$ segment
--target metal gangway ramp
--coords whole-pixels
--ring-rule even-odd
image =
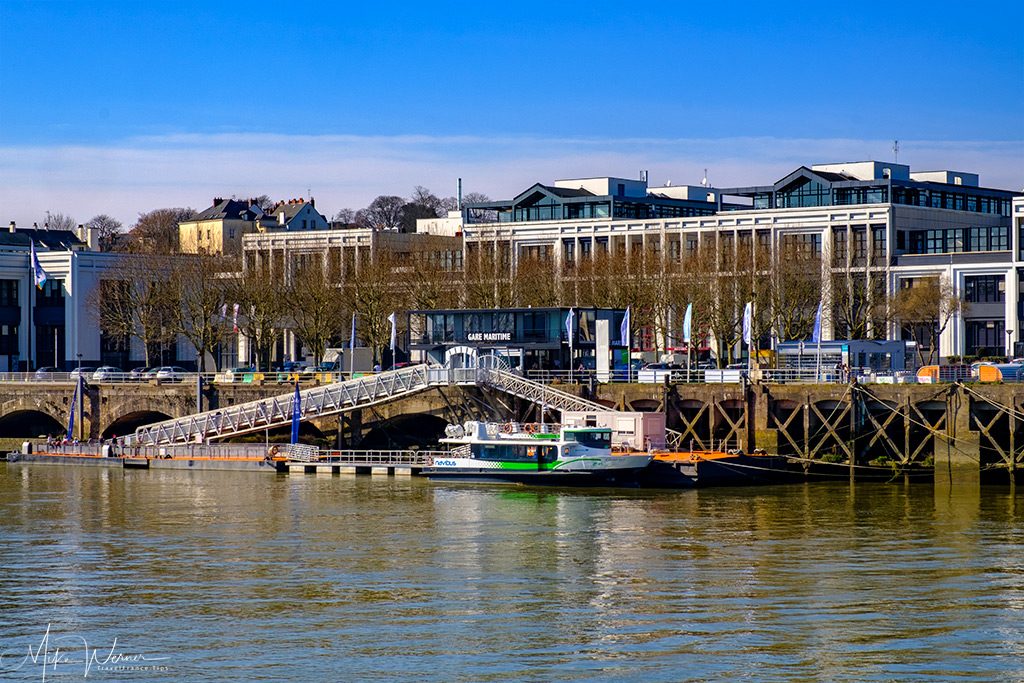
[[[600,412],[609,411],[608,407],[542,383],[536,382],[509,371],[496,368],[480,368],[475,371],[477,384],[491,387],[546,408],[555,409],[561,411]]]
[[[135,433],[121,438],[122,445],[137,446],[194,442],[255,432],[290,424],[293,416],[295,395],[294,391],[285,394],[160,422],[138,428]],[[441,384],[449,384],[445,370],[442,377],[431,377],[437,370],[420,365],[330,384],[300,391],[300,420],[305,420],[337,414],[408,396]]]
[[[564,411],[606,411],[606,407],[552,387],[526,379],[514,373],[495,368],[442,368],[419,365],[300,391],[300,419],[304,421],[338,414],[406,397],[434,387],[454,385],[488,386],[548,408]],[[140,427],[132,434],[119,438],[123,446],[148,446],[198,442],[250,433],[288,425],[293,419],[295,395],[292,391],[285,394],[199,413]]]

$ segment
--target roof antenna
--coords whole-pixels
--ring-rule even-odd
[[[894,161],[898,164],[899,145],[899,141],[894,139],[893,144]]]

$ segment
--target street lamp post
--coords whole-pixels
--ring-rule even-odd
[[[1006,351],[1008,359],[1012,358],[1014,354],[1013,349],[1013,344],[1012,340],[1015,331],[1011,328],[1005,331],[1007,338],[1007,344]]]
[[[80,376],[81,372],[81,367],[82,353],[78,353],[76,354],[77,358],[77,365],[78,373]]]

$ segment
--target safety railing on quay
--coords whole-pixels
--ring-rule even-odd
[[[147,384],[157,385],[196,384],[198,377],[205,384],[292,384],[296,382],[302,384],[311,383],[328,384],[375,374],[371,372],[342,373],[338,372],[289,372],[281,371],[247,372],[209,372],[205,373],[191,372],[143,373],[122,372],[82,373],[82,379],[88,384],[132,384],[136,385]],[[0,383],[33,383],[74,384],[78,378],[77,372],[40,372],[0,372]]]
[[[291,461],[321,464],[338,464],[364,466],[407,465],[412,466],[428,466],[435,459],[451,456],[450,451],[421,450],[329,450],[312,447],[299,448],[289,447],[282,450]]]

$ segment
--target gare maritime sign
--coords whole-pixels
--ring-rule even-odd
[[[504,331],[506,332],[496,331],[494,332],[470,332],[466,334],[467,341],[474,342],[478,342],[511,341],[512,337],[512,332]]]

